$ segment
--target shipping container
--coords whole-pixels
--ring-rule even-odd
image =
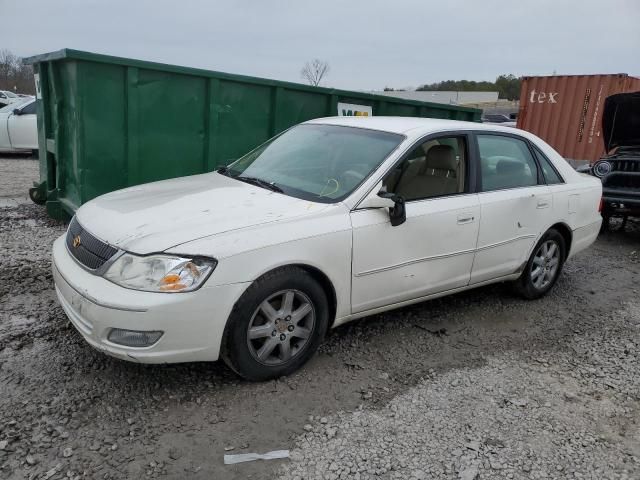
[[[340,115],[393,115],[479,121],[481,112],[477,109],[386,97],[365,93],[307,86],[299,84],[115,57],[67,49],[29,58],[25,61],[34,65],[36,82],[40,163],[40,183],[30,190],[31,200],[46,204],[48,213],[55,218],[62,218],[71,214],[82,204],[99,195],[128,186],[175,177],[206,172],[227,164],[290,126],[313,118]]]
[[[576,75],[524,77],[522,81],[519,112],[517,122],[517,127],[535,134],[547,142],[569,161],[575,164],[595,161],[606,152],[602,138],[602,112],[605,98],[613,94],[640,90],[640,79],[626,74],[612,74],[610,75]]]

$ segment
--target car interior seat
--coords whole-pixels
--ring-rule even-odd
[[[403,172],[396,186],[395,191],[407,200],[440,196],[459,192],[458,170],[460,161],[452,146],[438,144],[429,147],[425,156],[418,159]]]

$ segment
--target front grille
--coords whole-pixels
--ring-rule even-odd
[[[69,226],[66,238],[66,242],[69,252],[83,265],[91,270],[95,270],[99,268],[117,252],[117,249],[96,238],[82,227],[74,216]]]
[[[629,172],[636,172],[640,173],[640,160],[613,159],[608,160],[612,167],[612,171]]]

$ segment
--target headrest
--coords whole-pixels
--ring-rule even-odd
[[[513,160],[502,159],[497,162],[496,167],[496,173],[503,175],[509,174],[510,175],[515,174],[519,174],[524,173],[524,163],[519,161]]]
[[[426,167],[431,169],[452,170],[457,170],[458,162],[453,147],[446,145],[434,145],[428,150],[426,158]]]

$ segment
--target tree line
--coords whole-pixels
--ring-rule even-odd
[[[22,58],[3,48],[0,52],[0,90],[8,90],[15,93],[31,94],[35,94],[35,85],[33,75],[33,70],[32,66],[22,64]]]
[[[497,91],[500,98],[511,100],[519,99],[520,95],[520,89],[521,79],[511,74],[498,76],[494,82],[484,81],[462,80],[448,80],[420,86],[415,90],[422,91]]]
[[[499,93],[499,98],[511,100],[517,100],[520,96],[520,91],[521,79],[511,74],[498,76],[494,82],[486,81],[460,80],[449,80],[422,85],[415,89],[418,91],[496,91]],[[386,91],[392,91],[392,88],[385,88]]]

